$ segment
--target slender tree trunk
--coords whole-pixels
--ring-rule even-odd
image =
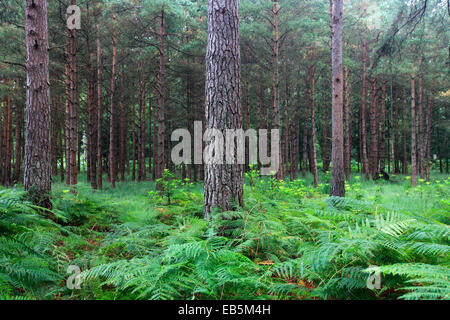
[[[11,176],[11,165],[12,143],[12,116],[11,97],[8,95],[5,100],[4,119],[4,131],[5,149],[4,166],[3,179],[2,184],[5,186],[9,186],[11,181],[10,182]]]
[[[208,36],[206,58],[206,81],[205,85],[206,97],[206,125],[208,129],[215,129],[219,131],[225,136],[225,129],[242,129],[241,108],[240,67],[239,26],[238,5],[238,0],[210,0],[208,6]],[[224,154],[216,156],[217,162],[213,158],[206,159],[205,168],[204,198],[205,202],[204,210],[205,218],[209,218],[212,210],[217,207],[225,211],[233,210],[235,204],[243,207],[243,164],[225,164],[225,152],[231,152],[235,154],[233,150],[224,150]],[[214,141],[210,131],[205,134],[210,138],[206,147],[211,158]],[[223,63],[226,59],[227,63]]]
[[[367,58],[367,41],[363,39],[363,61],[362,84],[362,92],[361,115],[361,122],[362,144],[362,172],[365,176],[366,180],[370,179],[369,178],[369,170],[367,154],[367,139],[366,110],[367,88],[366,72]]]
[[[88,174],[89,180],[93,189],[97,189],[97,167],[96,163],[97,151],[97,122],[95,96],[95,73],[93,67],[95,56],[92,46],[91,37],[92,34],[91,29],[89,2],[86,3],[88,16],[87,29],[87,41],[86,43],[88,55],[87,66],[87,94],[88,122],[87,138],[88,138],[87,148],[88,164]]]
[[[126,116],[125,111],[125,105],[124,100],[125,96],[124,91],[125,90],[124,85],[124,80],[125,78],[123,70],[121,70],[121,77],[122,75],[120,90],[122,98],[120,102],[120,111],[119,134],[119,161],[120,179],[122,182],[125,181],[125,153],[126,135],[125,120]]]
[[[136,118],[136,112],[135,99],[134,84],[133,86],[131,99],[132,101],[131,113],[132,131],[132,181],[136,181]]]
[[[324,173],[328,172],[330,165],[330,160],[328,154],[328,127],[327,110],[327,106],[325,103],[322,107],[322,138],[323,142],[322,146],[323,170]]]
[[[72,186],[71,192],[75,192],[74,186],[77,184],[78,162],[77,164],[78,146],[77,121],[78,117],[78,94],[77,92],[78,88],[77,81],[76,40],[76,33],[75,29],[69,30],[69,50],[68,55],[69,63],[69,102],[67,134],[68,140],[66,145],[68,158],[68,162],[66,168],[66,172],[68,185]],[[75,4],[75,0],[71,0],[71,5]]]
[[[16,106],[15,111],[16,109],[15,117],[16,115],[15,140],[16,143],[15,148],[15,157],[14,170],[14,174],[13,178],[15,182],[19,182],[21,175],[21,170],[22,154],[23,142],[22,133],[24,124],[23,121],[23,104],[19,102],[16,102]]]
[[[416,141],[416,108],[415,103],[416,105],[415,96],[415,67],[413,62],[412,66],[411,81],[411,182],[413,187],[417,187],[417,169],[416,164],[417,160]]]
[[[331,173],[330,196],[345,197],[344,154],[343,150],[344,146],[343,119],[343,85],[344,79],[342,61],[342,40],[343,18],[343,0],[333,0],[332,31],[332,168]]]
[[[51,138],[52,136],[51,143],[51,168],[52,176],[56,176],[58,174],[57,169],[57,139],[55,139],[58,125],[57,120],[57,105],[56,98],[53,94],[52,100],[51,111]]]
[[[380,137],[380,141],[379,145],[380,151],[380,170],[385,170],[386,148],[386,134],[385,130],[386,126],[386,81],[383,77],[382,84],[382,98],[381,115],[380,128],[381,126]]]
[[[374,181],[378,178],[378,129],[379,125],[378,120],[378,104],[377,85],[377,81],[375,77],[373,77],[370,82],[371,83],[370,102],[370,133],[371,137],[370,142],[370,160],[369,167],[371,176]]]
[[[345,67],[344,78],[345,76],[344,85],[344,102],[345,124],[345,138],[344,159],[345,175],[347,180],[350,180],[351,168],[352,139],[352,129],[351,106],[351,90],[348,67]]]
[[[317,188],[318,186],[318,176],[317,167],[316,144],[315,121],[315,65],[313,65],[311,69],[311,110],[310,114],[311,116],[311,159],[310,163],[314,180],[314,187]]]
[[[158,109],[157,113],[158,117],[158,125],[156,162],[156,179],[162,178],[164,170],[165,164],[165,36],[166,38],[165,29],[165,12],[163,8],[160,17],[160,48],[158,82]],[[161,191],[163,187],[159,183],[156,188]]]
[[[407,151],[407,139],[406,118],[406,95],[405,88],[403,88],[402,93],[402,159],[402,169],[404,175],[408,174],[408,170]]]
[[[423,85],[422,62],[422,56],[420,53],[419,58],[419,67],[418,84],[419,88],[418,97],[418,115],[419,126],[417,134],[418,159],[418,169],[421,180],[425,178],[425,149],[426,151],[425,140],[424,122],[423,101]]]
[[[273,18],[274,35],[273,42],[273,88],[272,92],[273,102],[272,127],[272,129],[280,130],[281,128],[280,110],[279,99],[279,36],[278,23],[279,5],[276,0],[272,0],[273,4],[272,14]],[[284,180],[283,166],[282,155],[282,151],[279,147],[279,167],[276,176],[277,180]]]
[[[394,160],[393,158],[394,166],[394,173],[396,174],[400,174],[399,159],[399,119],[398,94],[398,89],[396,89],[394,96],[394,116],[393,123],[394,137],[393,150],[393,154]]]
[[[426,146],[427,150],[426,163],[426,178],[428,182],[430,179],[431,156],[431,140],[432,122],[433,102],[433,101],[432,97],[429,97],[428,101],[428,105],[426,127],[426,138],[427,136],[426,142],[427,140]]]
[[[100,32],[100,25],[97,21],[97,83],[97,151],[97,188],[102,189],[103,176],[102,149],[102,124],[103,120],[102,113],[102,105],[101,72],[102,65],[101,62],[101,57],[102,51],[101,53]]]
[[[25,145],[25,163],[24,186],[28,193],[29,197],[35,204],[45,208],[51,209],[52,205],[50,200],[51,184],[50,139],[50,127],[51,123],[50,106],[48,35],[47,14],[47,0],[27,0],[25,4],[25,11],[26,23],[25,27],[27,56],[26,62],[27,76],[27,101]]]
[[[145,147],[146,117],[146,84],[147,84],[146,80],[145,67],[141,65],[142,72],[140,89],[139,108],[139,124],[138,147],[138,182],[145,181],[146,177]]]
[[[115,106],[115,102],[116,78],[116,72],[117,50],[117,32],[115,24],[116,22],[116,14],[114,11],[113,16],[113,48],[112,65],[111,82],[110,105],[110,129],[109,127],[110,135],[109,158],[109,163],[110,185],[111,189],[115,188],[117,170],[116,155],[116,148],[115,121],[115,112],[116,114]]]

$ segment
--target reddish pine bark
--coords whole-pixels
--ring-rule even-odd
[[[403,88],[402,93],[402,169],[404,175],[408,174],[408,170],[407,151],[407,139],[406,118],[406,92],[405,88]]]
[[[377,90],[376,85],[377,87],[377,81],[374,76],[370,81],[371,84],[370,101],[370,159],[369,168],[372,179],[376,180],[378,177],[378,128],[379,124],[378,119],[378,101]]]
[[[362,83],[362,92],[361,115],[361,126],[362,148],[362,172],[365,176],[366,180],[370,179],[369,178],[369,170],[367,154],[367,139],[366,110],[367,88],[366,72],[367,58],[367,41],[363,39],[363,60]]]
[[[381,110],[380,125],[381,131],[380,129],[379,154],[380,170],[385,170],[386,148],[386,134],[385,130],[386,126],[386,81],[383,77],[382,84],[382,94],[381,103],[382,101]]]
[[[313,65],[311,69],[311,109],[310,113],[311,117],[311,138],[310,142],[311,154],[311,159],[310,163],[314,181],[314,187],[317,188],[318,186],[318,181],[317,162],[316,149],[315,118],[315,66]]]
[[[25,145],[25,159],[24,188],[28,191],[29,197],[35,204],[45,208],[51,209],[52,205],[50,200],[51,184],[50,139],[50,104],[48,28],[47,21],[47,0],[27,0],[25,4],[25,28],[27,57],[26,61],[27,77],[27,101]]]
[[[349,180],[351,172],[351,164],[352,142],[352,129],[351,106],[351,88],[349,76],[349,72],[348,67],[345,67],[344,76],[345,80],[344,85],[344,103],[345,125],[345,135],[344,158],[344,166],[346,179]]]
[[[274,30],[273,43],[273,63],[272,86],[273,84],[272,93],[272,107],[273,111],[272,118],[272,129],[276,129],[281,130],[280,108],[279,97],[279,33],[278,16],[280,8],[278,3],[276,0],[272,0],[273,4],[272,13],[272,22]],[[283,166],[282,155],[282,150],[283,149],[279,148],[279,167],[276,176],[277,180],[284,180]]]
[[[102,103],[101,74],[101,70],[102,66],[101,62],[101,58],[102,50],[101,52],[100,31],[100,25],[101,24],[97,23],[97,82],[97,150],[96,148],[97,154],[97,188],[102,189],[103,176],[102,145],[102,124],[103,120],[102,111]]]
[[[110,186],[114,190],[117,177],[117,171],[116,148],[115,120],[116,113],[115,106],[116,74],[117,48],[117,32],[115,24],[116,20],[116,14],[114,11],[113,16],[113,47],[112,66],[111,81],[110,104],[110,120],[109,131],[110,135],[109,156],[109,164]]]
[[[416,128],[416,114],[415,81],[415,67],[413,62],[412,66],[411,81],[411,183],[413,187],[417,186],[417,166],[416,168],[417,161]]]
[[[15,132],[15,157],[14,170],[14,174],[13,178],[16,183],[20,180],[21,172],[22,153],[23,143],[23,137],[22,133],[24,125],[23,112],[23,104],[19,102],[16,102],[15,123],[16,123]]]

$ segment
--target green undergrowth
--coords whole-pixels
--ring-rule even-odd
[[[347,198],[330,198],[327,194],[329,177],[323,175],[318,189],[311,188],[311,176],[292,181],[280,181],[260,177],[255,169],[246,174],[244,190],[245,207],[232,212],[214,212],[211,222],[203,220],[203,192],[201,184],[180,180],[167,171],[160,182],[164,189],[163,194],[155,193],[155,182],[136,183],[132,182],[117,183],[117,189],[91,190],[87,183],[80,182],[75,195],[64,185],[56,184],[53,191],[53,208],[51,216],[22,200],[23,192],[18,189],[0,190],[0,299],[9,299],[450,299],[449,243],[450,179],[442,175],[434,175],[431,182],[420,181],[418,188],[411,189],[409,177],[392,175],[391,182],[370,182],[355,174],[346,186]],[[66,269],[72,265],[78,266],[82,272],[80,289],[68,289],[66,282],[70,275]],[[380,288],[369,288],[367,281],[380,274]]]

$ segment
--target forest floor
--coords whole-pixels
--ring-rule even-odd
[[[267,178],[262,179],[255,170],[245,174],[245,208],[238,208],[235,212],[215,213],[212,221],[203,221],[203,185],[174,179],[168,175],[164,183],[167,196],[156,195],[154,182],[120,182],[113,191],[106,184],[102,191],[93,191],[86,181],[81,181],[74,196],[64,184],[55,181],[53,188],[53,213],[40,213],[21,199],[21,188],[0,190],[0,259],[0,298],[53,299],[332,299],[450,299],[450,176],[434,173],[430,182],[421,181],[416,189],[410,187],[410,177],[391,175],[391,181],[364,181],[363,177],[355,174],[346,186],[347,199],[329,198],[328,176],[323,175],[318,189],[311,188],[311,176],[291,182],[280,182]],[[82,273],[78,284],[78,268]]]

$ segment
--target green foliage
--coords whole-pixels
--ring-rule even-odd
[[[409,183],[381,184],[353,179],[347,185],[348,198],[328,197],[309,185],[309,180],[281,181],[263,177],[255,169],[246,174],[245,207],[227,212],[214,211],[211,220],[205,221],[202,214],[203,197],[201,185],[175,179],[174,175],[165,175],[165,186],[170,189],[170,206],[167,197],[148,198],[148,189],[154,188],[154,183],[120,184],[116,189],[85,193],[82,182],[75,196],[56,186],[53,197],[54,219],[64,227],[40,215],[32,205],[22,200],[22,192],[15,189],[0,192],[0,229],[0,297],[6,299],[24,298],[29,299],[55,298],[70,299],[448,299],[450,236],[448,224],[448,202],[441,197],[449,193],[448,178],[421,183],[422,189],[409,189]],[[81,267],[83,280],[80,290],[69,290],[65,285],[69,264]],[[381,289],[368,289],[367,284],[369,273],[381,272]]]

